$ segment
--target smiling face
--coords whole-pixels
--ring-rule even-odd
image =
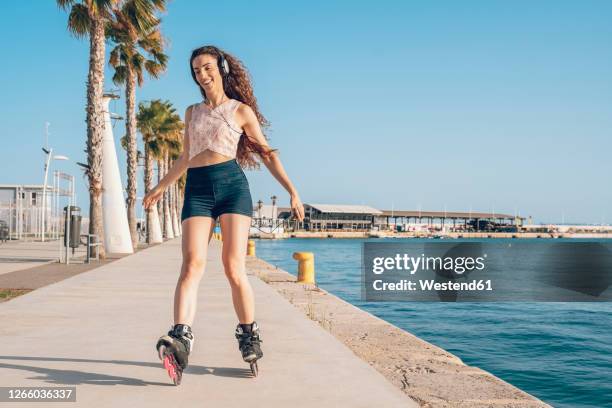
[[[209,54],[202,54],[194,58],[192,62],[192,70],[199,85],[208,93],[214,89],[223,89],[222,77],[218,67],[217,57]]]

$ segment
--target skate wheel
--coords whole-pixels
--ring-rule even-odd
[[[253,376],[256,377],[258,376],[258,368],[257,361],[255,361],[250,363],[250,368]]]
[[[176,361],[171,353],[166,353],[165,349],[161,351],[164,354],[162,359],[164,367],[167,371],[169,376],[173,382],[176,386],[180,385],[182,378],[182,370]]]
[[[180,369],[178,369],[176,373],[177,374],[176,379],[176,381],[174,381],[174,385],[177,386],[181,384],[182,378],[182,370]]]

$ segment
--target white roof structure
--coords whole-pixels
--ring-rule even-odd
[[[255,216],[259,216],[262,218],[267,218],[271,219],[276,217],[275,216],[273,209],[275,208],[271,205],[262,204],[260,211],[256,205],[253,209],[253,215]]]
[[[14,188],[20,187],[24,189],[34,189],[34,190],[38,189],[42,190],[43,188],[43,184],[0,184],[0,188],[5,189],[16,189]],[[47,189],[53,189],[53,186],[47,185]]]
[[[314,204],[308,203],[308,205],[322,212],[327,213],[341,213],[364,214],[372,214],[377,215],[382,214],[382,211],[369,206],[359,205],[346,205],[324,204]]]
[[[271,219],[275,218],[282,212],[289,212],[292,208],[286,207],[273,206],[269,204],[262,204],[260,211],[256,204],[253,208],[253,216],[259,216],[262,218],[267,218]]]

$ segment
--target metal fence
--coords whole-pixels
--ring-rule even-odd
[[[47,206],[44,210],[46,213],[43,227],[43,206],[28,205],[22,200],[10,200],[8,201],[0,201],[0,223],[3,227],[8,229],[8,239],[41,239],[44,227],[45,237],[51,239],[57,239],[61,233],[61,227],[63,220],[63,215],[61,211],[54,206]]]

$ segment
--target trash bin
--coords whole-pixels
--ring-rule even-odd
[[[7,241],[9,238],[9,230],[8,226],[4,225],[4,223],[0,223],[0,241]]]
[[[65,206],[64,209],[64,214],[66,222],[64,228],[64,246],[68,246],[73,249],[79,247],[81,243],[80,241],[82,216],[80,214],[81,209],[76,206]],[[68,230],[68,234],[66,234],[66,230]],[[67,242],[69,237],[69,243]]]

